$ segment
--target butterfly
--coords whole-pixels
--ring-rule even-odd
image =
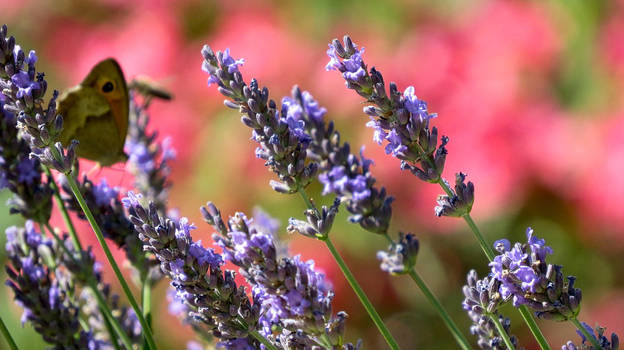
[[[64,92],[57,101],[57,111],[63,118],[63,128],[60,135],[60,141],[66,148],[74,138],[80,142],[76,150],[78,157],[95,161],[102,166],[109,166],[119,162],[124,162],[129,158],[124,152],[124,145],[128,130],[129,114],[129,95],[128,90],[122,69],[116,60],[109,58],[96,64],[80,84]]]

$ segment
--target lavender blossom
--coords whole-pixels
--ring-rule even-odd
[[[497,318],[505,330],[515,348],[517,348],[517,338],[509,333],[510,327],[510,320],[501,315],[498,311],[498,307],[504,302],[498,291],[501,283],[498,280],[487,277],[479,280],[475,270],[471,270],[467,276],[467,285],[463,286],[463,291],[465,298],[462,305],[468,314],[473,323],[470,328],[471,333],[478,337],[478,345],[481,349],[488,350],[503,350],[507,348],[505,343],[499,334],[492,318]]]
[[[161,270],[172,280],[171,284],[189,308],[189,315],[197,322],[204,323],[212,332],[214,336],[225,342],[240,338],[247,338],[249,332],[255,330],[259,315],[259,307],[256,300],[252,306],[243,287],[237,287],[232,271],[222,271],[223,258],[211,249],[204,248],[199,241],[193,242],[190,231],[196,228],[183,217],[177,223],[161,215],[153,202],[146,208],[140,202],[141,196],[129,191],[127,196],[122,201],[129,211],[131,220],[146,251],[153,253],[160,262]]]
[[[51,215],[52,203],[51,199],[53,191],[50,186],[49,179],[44,180],[39,160],[35,158],[31,159],[29,155],[31,151],[28,143],[18,135],[15,115],[9,111],[4,109],[6,97],[0,92],[0,189],[7,188],[12,192],[13,196],[8,203],[12,214],[18,213],[27,219],[32,219],[39,223],[44,223],[48,221]]]
[[[37,60],[36,54],[31,50],[27,57],[20,46],[16,44],[14,37],[8,37],[8,29],[6,25],[0,27],[0,90],[4,96],[4,110],[17,116],[17,125],[22,130],[24,139],[28,142],[32,151],[31,155],[36,158],[43,164],[64,173],[69,172],[76,159],[75,148],[78,142],[73,140],[66,151],[58,140],[63,124],[63,118],[56,113],[56,101],[59,92],[55,91],[44,109],[44,98],[47,88],[47,83],[44,78],[44,74],[36,72],[35,64]]]
[[[304,261],[298,256],[292,257],[288,256],[278,257],[273,234],[258,230],[261,226],[256,225],[242,213],[237,213],[225,224],[218,209],[210,201],[202,210],[203,218],[218,231],[212,238],[223,250],[224,258],[240,267],[240,272],[251,285],[254,296],[261,305],[259,322],[262,328],[261,333],[271,339],[275,339],[284,349],[297,348],[311,348],[329,345],[325,342],[324,337],[330,340],[332,348],[353,349],[354,345],[342,343],[344,328],[347,315],[343,311],[332,317],[331,304],[334,294],[324,275],[315,270],[313,261]]]
[[[527,238],[527,243],[516,243],[512,248],[508,240],[499,240],[493,245],[500,254],[490,264],[492,277],[501,282],[499,291],[505,300],[512,299],[515,307],[526,305],[534,310],[539,318],[563,321],[576,318],[580,310],[580,302],[582,297],[581,290],[574,287],[575,277],[569,275],[564,282],[562,271],[562,266],[549,264],[545,261],[548,254],[552,254],[553,250],[545,244],[545,241],[534,236],[533,230],[529,227],[526,232]]]
[[[352,214],[350,221],[358,223],[365,229],[375,233],[386,234],[390,223],[392,197],[386,195],[385,188],[378,189],[374,185],[376,181],[370,172],[370,166],[373,162],[363,156],[363,148],[359,155],[353,154],[348,143],[341,143],[339,131],[335,130],[333,122],[325,123],[324,118],[327,109],[320,106],[308,91],[303,92],[295,85],[291,97],[283,97],[282,102],[282,115],[288,115],[294,119],[304,121],[306,132],[310,136],[312,141],[307,150],[308,157],[319,164],[319,172],[318,179],[324,186],[323,195],[334,193],[345,204],[348,211]]]
[[[283,193],[295,193],[308,185],[316,174],[318,166],[317,162],[307,162],[306,153],[311,141],[310,137],[305,131],[305,122],[284,111],[280,112],[275,101],[269,99],[269,90],[265,87],[260,89],[257,81],[253,79],[247,86],[237,67],[243,64],[243,60],[236,60],[230,56],[229,51],[214,53],[211,48],[206,45],[201,51],[204,58],[202,69],[209,74],[208,85],[217,84],[219,92],[228,98],[225,102],[226,106],[239,110],[242,115],[242,122],[253,130],[251,138],[260,145],[256,150],[256,156],[266,161],[265,165],[278,175],[279,181],[271,181],[271,186],[275,191]]]
[[[610,339],[604,336],[605,328],[596,325],[595,331],[591,326],[583,322],[582,325],[593,338],[597,340],[600,345],[601,349],[605,350],[617,350],[619,347],[619,340],[618,336],[613,332]],[[583,333],[577,330],[577,332],[581,338],[582,342],[580,346],[575,345],[572,341],[568,341],[568,342],[560,348],[563,350],[600,350],[600,349],[596,349]]]
[[[399,234],[399,241],[391,243],[387,251],[378,251],[377,256],[378,260],[381,260],[381,268],[382,270],[392,274],[404,274],[409,272],[414,267],[419,248],[419,241],[412,233],[405,234],[401,232]]]
[[[445,184],[442,176],[447,153],[446,146],[449,137],[442,136],[438,146],[438,131],[436,127],[430,128],[429,121],[438,115],[429,113],[426,102],[417,98],[411,85],[401,93],[395,83],[391,82],[387,91],[382,73],[372,67],[369,72],[362,56],[364,49],[358,49],[349,36],[344,36],[344,44],[335,38],[330,44],[327,53],[330,59],[325,69],[339,71],[345,80],[347,88],[354,90],[371,105],[364,108],[364,113],[371,117],[367,125],[374,129],[374,141],[380,145],[385,144],[385,152],[401,160],[401,170],[408,170],[423,181]],[[474,195],[473,185],[469,182],[466,189],[471,193],[455,193],[449,188],[449,196],[444,196],[439,199],[440,206],[436,209],[437,216],[444,215],[456,216],[469,213]],[[462,173],[456,177],[466,177]]]
[[[78,321],[79,309],[77,301],[73,299],[74,292],[73,285],[65,271],[56,266],[58,248],[55,243],[43,236],[35,230],[33,221],[27,221],[25,228],[10,227],[6,231],[7,240],[6,247],[10,264],[5,268],[9,279],[6,283],[14,292],[16,301],[24,310],[21,323],[30,322],[35,330],[40,333],[45,341],[53,345],[53,349],[99,349],[102,343],[96,340],[91,332],[81,331]]]
[[[141,105],[133,95],[130,100],[130,124],[128,130],[128,138],[126,142],[126,150],[129,156],[127,167],[134,176],[134,184],[136,189],[141,193],[145,194],[147,200],[154,202],[156,206],[162,213],[166,212],[168,196],[168,191],[171,186],[168,176],[171,171],[169,164],[176,156],[175,150],[170,145],[170,139],[166,138],[159,144],[156,142],[157,132],[148,133],[147,128],[150,118],[147,112],[147,101]]]

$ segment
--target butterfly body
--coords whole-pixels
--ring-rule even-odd
[[[129,104],[128,90],[123,73],[118,63],[113,59],[106,59],[97,64],[80,84],[68,90],[59,98],[57,108],[58,112],[63,118],[63,129],[60,136],[60,142],[67,147],[73,139],[79,140],[79,144],[76,150],[79,157],[89,159],[97,162],[104,167],[127,160],[127,156],[123,150],[128,128]]]

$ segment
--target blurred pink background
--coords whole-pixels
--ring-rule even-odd
[[[398,160],[385,156],[383,149],[372,142],[372,130],[366,129],[361,100],[345,87],[338,73],[325,71],[327,42],[347,33],[366,50],[365,61],[381,70],[387,81],[395,81],[401,90],[410,84],[439,116],[433,123],[450,139],[445,176],[451,179],[456,171],[466,172],[477,188],[473,215],[491,242],[503,236],[521,241],[525,227],[531,225],[556,250],[552,260],[565,266],[565,273],[577,275],[585,296],[581,320],[608,327],[607,332],[624,333],[624,289],[620,254],[624,251],[624,93],[624,2],[582,2],[481,0],[473,2],[439,1],[304,2],[270,1],[182,1],[61,0],[57,1],[5,0],[0,5],[2,20],[25,49],[37,50],[40,70],[46,72],[50,86],[61,89],[77,84],[98,60],[114,56],[121,64],[128,79],[140,74],[149,76],[171,90],[176,98],[170,103],[157,102],[151,107],[152,125],[161,137],[170,136],[179,156],[173,164],[171,204],[199,225],[195,238],[210,242],[211,229],[201,221],[198,207],[211,199],[226,215],[260,206],[286,223],[288,216],[299,216],[304,207],[298,198],[277,194],[267,186],[272,176],[253,154],[255,146],[236,112],[225,108],[216,89],[207,87],[199,51],[206,42],[217,51],[229,47],[233,56],[246,58],[241,70],[247,80],[255,76],[277,102],[296,84],[316,96],[353,148],[366,145],[365,154],[375,160],[373,172],[395,198],[392,228],[417,233],[423,242],[418,268],[468,335],[468,319],[461,310],[461,286],[470,267],[486,273],[486,262],[462,221],[432,215],[439,187],[422,183],[409,174],[400,172]],[[352,269],[405,348],[454,348],[451,338],[415,286],[404,278],[387,276],[379,270],[373,253],[385,246],[385,241],[339,219],[333,234]],[[337,291],[335,310],[345,309],[351,317],[347,330],[348,339],[364,338],[366,349],[378,348],[381,341],[323,246],[301,237],[289,237],[293,252],[315,260],[331,279]],[[190,330],[171,332],[180,323],[167,314],[165,303],[156,308],[156,339],[173,349],[193,336]],[[578,340],[571,325],[540,321],[554,349],[568,339]],[[129,190],[133,180],[120,164],[99,174]],[[513,331],[527,349],[535,347],[525,327],[510,308],[505,313],[513,317]],[[167,282],[161,283],[156,299],[163,300]],[[321,190],[317,184],[310,189],[316,198]],[[19,310],[11,305],[12,318],[19,318]],[[24,340],[31,331],[27,327],[20,334]],[[4,287],[4,301],[11,297]],[[85,239],[91,236],[85,225]]]

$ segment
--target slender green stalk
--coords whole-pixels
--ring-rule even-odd
[[[439,301],[428,287],[424,281],[412,267],[408,272],[408,273],[421,290],[430,303],[436,309],[451,333],[456,340],[461,349],[467,350],[472,349],[468,341],[461,332],[458,327],[447,312]]]
[[[58,207],[61,212],[64,221],[66,226],[69,231],[74,246],[78,251],[82,251],[83,249],[74,226],[72,221],[64,204],[60,194],[60,190],[50,171],[48,167],[42,165],[43,169],[50,180],[50,184],[54,192],[54,196]]]
[[[142,284],[142,300],[143,314],[146,320],[151,327],[151,285],[147,279],[148,278],[145,278]]]
[[[577,318],[572,318],[574,319],[570,319],[570,320],[576,327],[585,337],[588,341],[590,341],[595,349],[603,349],[602,347],[594,335],[589,333],[585,327],[579,322]]]
[[[324,241],[324,242],[328,248],[341,270],[353,290],[382,335],[391,349],[400,349],[396,341],[391,334],[374,307],[357,281],[341,256],[328,236]]]
[[[74,179],[71,175],[67,175],[66,177],[73,193],[91,226],[99,243],[103,250],[131,306],[134,310],[142,328],[145,339],[152,350],[156,350],[157,348],[150,328],[141,310],[128,285],[123,276],[119,267],[115,261],[113,256],[94,217],[81,193]]]
[[[103,296],[97,287],[97,285],[92,276],[88,276],[87,284],[96,298],[98,306],[104,317],[103,317],[112,327],[116,332],[114,333],[109,331],[111,340],[115,338],[115,333],[119,336],[127,349],[132,349],[132,343],[130,339],[123,329],[121,325],[116,318],[112,315],[112,312]],[[46,227],[50,233],[74,264],[78,265],[79,263],[74,257],[65,245],[63,240],[56,234],[50,224],[46,223]]]
[[[118,322],[112,315],[112,313],[106,302],[102,302],[104,299],[94,282],[89,286],[93,293],[97,295],[98,306],[103,315],[104,322],[110,337],[109,337],[115,349],[120,349],[115,336],[116,332],[121,337],[124,344],[129,350],[132,346],[129,336],[127,336]],[[60,195],[60,190],[48,167],[41,165],[49,178],[51,186],[54,192],[56,203],[62,215],[65,224],[70,233],[74,247],[77,251],[82,251],[83,249],[74,225],[62,199]],[[52,227],[47,222],[46,227],[63,248],[69,256],[73,259],[73,257],[59,238],[55,233]]]
[[[3,335],[11,350],[18,350],[18,347],[11,335],[2,318],[0,316],[0,331]]]
[[[551,349],[548,343],[528,308],[523,305],[518,308],[518,309],[527,325],[540,346],[542,350],[549,350]],[[480,245],[482,250],[490,261],[494,260],[495,253],[478,228],[469,213],[462,216],[470,228]],[[438,183],[449,196],[453,196],[453,193],[446,183],[439,178]]]
[[[108,317],[104,315],[103,317],[103,321],[106,328],[110,336],[109,339],[115,350],[121,350],[121,347],[118,342],[116,337],[115,336],[115,331]]]
[[[256,330],[254,330],[249,332],[250,336],[257,340],[261,343],[269,350],[278,350],[277,348]]]
[[[146,276],[142,276],[142,302],[143,314],[147,322],[150,327],[152,326],[151,313],[151,285],[148,280]],[[149,350],[150,348],[148,344],[144,340],[143,349],[145,350]]]
[[[541,349],[546,350],[550,350],[551,348],[541,330],[537,324],[531,312],[527,306],[523,305],[518,308],[519,312],[532,333],[539,344]]]
[[[400,349],[396,341],[391,334],[374,307],[359,284],[328,236],[321,239],[325,243],[348,282],[362,304],[391,349]],[[309,209],[315,210],[318,214],[318,210],[308,197],[304,190],[300,188],[298,191]]]
[[[489,317],[495,325],[501,338],[502,338],[506,345],[509,350],[515,350],[515,348],[499,319],[496,315],[488,315]]]
[[[483,251],[489,260],[491,261],[495,258],[495,254],[493,250],[487,242],[484,237],[479,230],[475,223],[470,214],[467,214],[462,217],[471,229],[478,241]]]

